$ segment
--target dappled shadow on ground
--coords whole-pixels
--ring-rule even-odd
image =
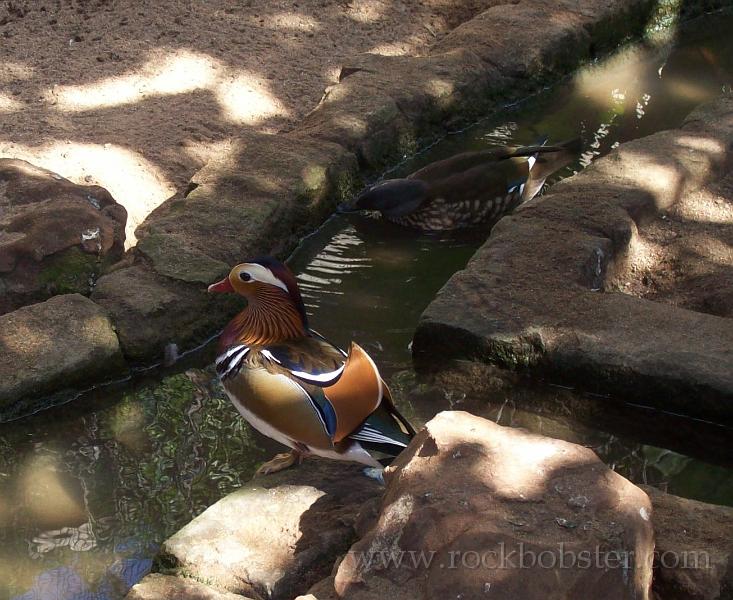
[[[729,175],[722,180],[684,197],[668,212],[647,225],[639,234],[639,238],[630,253],[631,267],[623,284],[625,291],[641,297],[723,317],[733,317],[733,178]]]
[[[326,86],[336,80],[339,62],[347,56],[366,51],[390,54],[424,55],[430,43],[497,0],[465,0],[457,4],[443,0],[392,0],[299,2],[254,0],[243,3],[223,1],[211,3],[170,0],[146,7],[134,2],[73,2],[66,0],[56,4],[16,1],[0,5],[0,33],[4,51],[0,69],[0,156],[20,157],[55,171],[78,182],[95,182],[107,187],[131,214],[130,234],[153,208],[184,188],[189,179],[217,150],[222,142],[249,129],[267,132],[289,129],[317,104]]]

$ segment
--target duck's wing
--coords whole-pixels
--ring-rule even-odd
[[[484,150],[460,153],[445,159],[431,163],[409,175],[407,180],[418,180],[428,182],[440,181],[452,175],[462,173],[479,166],[485,166],[490,163],[500,161],[513,156],[517,146],[500,146]]]
[[[259,353],[265,360],[265,366],[277,373],[284,373],[302,383],[323,387],[333,384],[341,377],[346,367],[348,356],[345,352],[314,331],[310,336],[276,345],[269,345],[259,349]]]
[[[415,211],[429,199],[429,186],[424,182],[419,180],[403,179],[391,179],[375,185],[358,196],[354,203],[354,208],[358,210],[378,210],[387,216],[394,217],[404,216]]]
[[[360,440],[369,435],[370,428],[373,438],[380,430],[384,435],[382,441],[387,443],[396,436],[401,443],[406,435],[411,436],[414,432],[407,422],[395,409],[388,390],[371,358],[358,344],[352,343],[348,355],[317,334],[307,341],[302,340],[277,346],[270,346],[259,351],[267,363],[266,367],[274,373],[284,374],[299,384],[304,390],[333,442],[337,443],[349,437]],[[380,418],[394,423],[395,432],[405,430],[400,434],[392,434],[390,427],[383,427],[380,423]],[[367,427],[359,438],[352,436],[363,426]],[[382,412],[377,411],[383,403]]]

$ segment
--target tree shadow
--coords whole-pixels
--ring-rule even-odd
[[[360,52],[375,51],[421,54],[433,40],[497,0],[465,0],[457,6],[444,0],[416,1],[375,0],[364,3],[335,2],[302,4],[286,2],[207,3],[173,0],[147,7],[105,1],[76,3],[66,0],[52,7],[45,4],[16,0],[0,6],[0,33],[5,53],[0,69],[0,111],[5,117],[0,134],[0,153],[38,161],[77,181],[89,177],[106,186],[122,203],[139,203],[138,195],[154,197],[147,203],[157,205],[182,192],[191,176],[216,154],[217,145],[248,131],[269,132],[288,130],[318,103],[324,88],[334,80],[340,60]],[[88,155],[78,157],[63,145],[76,145],[93,144],[97,163],[112,160],[104,145],[122,149],[141,162],[116,180]],[[136,177],[148,173],[147,189],[135,189]],[[154,206],[147,206],[134,213],[137,226]]]

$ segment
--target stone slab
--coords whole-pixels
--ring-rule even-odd
[[[43,400],[45,395],[101,379],[110,378],[121,371],[123,362],[119,344],[111,321],[105,310],[79,293],[54,297],[42,303],[28,306],[0,316],[0,421],[12,418],[52,405],[53,399]]]
[[[309,458],[300,467],[272,475],[260,477],[214,504],[164,543],[158,561],[161,569],[168,573],[182,573],[206,581],[217,588],[266,600],[289,600],[330,573],[336,559],[347,550],[355,535],[354,528],[358,513],[363,503],[381,493],[381,486],[364,475],[358,465]]]

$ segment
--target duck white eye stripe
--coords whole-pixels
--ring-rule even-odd
[[[244,263],[242,271],[245,271],[251,275],[254,280],[269,284],[280,288],[289,293],[289,291],[285,283],[275,276],[271,270],[256,263]]]

